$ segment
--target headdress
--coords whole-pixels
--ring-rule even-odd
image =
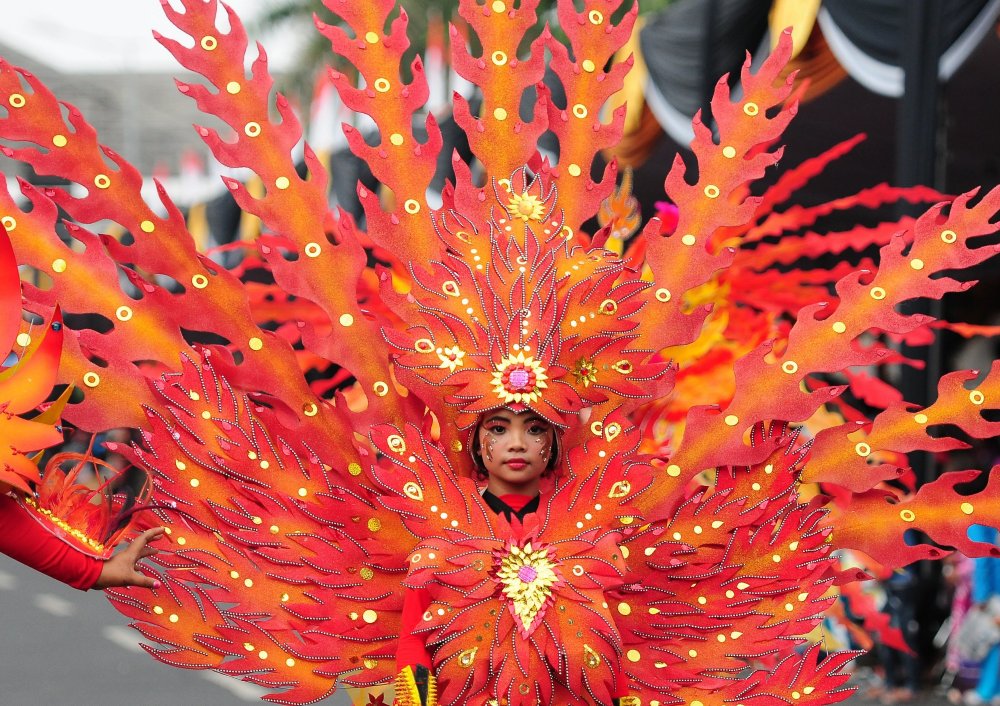
[[[461,12],[483,53],[474,57],[462,41],[453,42],[454,67],[483,92],[478,112],[456,95],[453,114],[477,159],[476,170],[456,156],[449,161],[454,177],[435,208],[426,193],[438,167],[441,138],[433,115],[424,118],[428,138],[418,142],[413,122],[428,93],[419,59],[404,72],[406,14],[386,2],[326,2],[344,26],[318,26],[361,79],[331,73],[346,106],[375,119],[376,139],[345,127],[348,141],[391,197],[358,187],[367,230],[326,207],[327,175],[307,145],[303,178],[290,156],[301,130],[288,101],[271,102],[265,54],[245,74],[246,34],[232,12],[228,34],[215,26],[216,3],[186,0],[182,11],[163,9],[191,43],[159,38],[181,64],[207,81],[178,85],[230,131],[198,130],[223,165],[251,167],[265,186],[262,196],[227,177],[233,199],[264,223],[259,251],[282,293],[309,306],[309,316],[278,322],[250,306],[239,279],[195,249],[164,189],[155,208],[141,199],[139,175],[117,155],[101,148],[76,111],[64,112],[37,79],[0,63],[0,92],[12,107],[0,122],[0,138],[45,146],[8,148],[7,153],[85,186],[86,195],[20,186],[33,207],[25,212],[0,191],[18,258],[53,278],[48,290],[26,289],[32,309],[64,308],[104,315],[112,329],[80,335],[64,354],[61,376],[82,382],[83,400],[65,415],[88,430],[127,425],[142,430],[132,457],[157,477],[156,498],[177,508],[144,521],[168,524],[173,550],[154,557],[163,590],[110,592],[113,602],[154,645],[149,651],[171,665],[218,670],[266,686],[278,703],[314,703],[339,685],[373,687],[391,680],[403,585],[426,587],[433,600],[418,629],[433,647],[442,704],[607,704],[621,677],[643,703],[826,703],[839,697],[849,653],[820,658],[820,645],[806,637],[835,599],[833,587],[858,575],[840,570],[832,549],[854,547],[891,566],[944,552],[932,546],[904,544],[903,531],[913,528],[971,555],[981,551],[955,519],[994,522],[1000,512],[996,492],[962,499],[953,488],[970,474],[949,475],[890,506],[878,481],[898,477],[901,453],[955,446],[927,430],[946,421],[979,438],[996,432],[980,413],[1000,399],[1000,370],[944,378],[939,400],[924,410],[896,401],[870,423],[837,423],[807,440],[799,426],[845,391],[824,376],[886,359],[886,348],[859,343],[869,330],[902,337],[930,320],[898,313],[897,303],[962,287],[940,273],[965,270],[994,253],[974,240],[993,231],[1000,191],[936,207],[883,247],[878,268],[843,274],[833,295],[809,303],[783,332],[733,356],[728,398],[691,408],[668,456],[639,455],[638,407],[662,401],[685,347],[700,339],[720,273],[736,259],[731,236],[766,206],[747,190],[781,155],[771,148],[795,112],[791,83],[774,85],[790,49],[787,36],[754,74],[744,68],[738,97],[721,81],[713,98],[714,127],[695,122],[696,177],[676,160],[664,185],[680,216],[672,234],[648,222],[627,261],[600,246],[612,228],[590,234],[586,224],[615,190],[614,164],[594,181],[595,155],[619,136],[624,113],[601,114],[631,63],[613,58],[631,32],[637,9],[595,0],[559,3],[557,17],[568,47],[544,30],[523,56],[518,49],[535,20],[534,2],[462,2]],[[481,411],[529,407],[562,426],[584,407],[590,416],[567,431],[567,479],[533,518],[513,527],[486,510],[473,487],[462,433]],[[353,393],[322,400],[301,374],[311,355],[335,363],[354,376]],[[68,249],[54,234],[58,205],[78,224],[113,218],[135,237],[128,244],[69,225],[85,252]],[[866,508],[863,522],[802,493],[802,482],[829,484]],[[381,262],[378,291],[362,291],[367,243]],[[541,83],[546,51],[566,98],[558,103]],[[558,162],[537,155],[537,139],[548,129],[559,139]],[[192,333],[208,329],[224,343],[194,347]],[[167,274],[177,286],[162,287],[152,274]],[[135,289],[118,287],[117,266]]]

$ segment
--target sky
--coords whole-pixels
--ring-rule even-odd
[[[68,73],[117,72],[127,68],[142,72],[173,71],[177,65],[168,52],[153,39],[151,32],[154,28],[162,34],[179,38],[183,35],[165,19],[159,0],[43,0],[39,2],[5,2],[0,30],[0,42],[54,68]],[[295,42],[294,32],[288,31],[260,38],[267,50],[272,71],[279,70],[289,62]],[[227,0],[246,24],[267,6],[267,0]],[[170,0],[171,4],[179,8],[179,0]]]

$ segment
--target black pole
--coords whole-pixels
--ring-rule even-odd
[[[941,145],[941,122],[942,88],[938,78],[938,64],[944,49],[941,29],[944,13],[944,0],[908,0],[902,3],[901,62],[905,75],[905,91],[898,105],[896,164],[896,181],[899,186],[923,185],[943,189],[943,163]],[[938,340],[930,346],[916,348],[904,346],[902,352],[909,357],[920,358],[927,364],[923,372],[904,366],[901,381],[902,392],[908,401],[924,406],[929,405],[936,396],[936,382],[942,373],[942,352]],[[930,454],[918,453],[911,458],[918,484],[928,483],[937,476]],[[915,302],[906,308],[906,313],[925,313],[940,318],[943,312],[942,302],[936,299]],[[912,204],[900,203],[900,215],[915,215]]]
[[[899,103],[896,155],[896,181],[899,186],[927,185],[943,190],[942,109],[942,89],[938,76],[938,65],[944,49],[941,28],[944,16],[944,0],[903,0],[900,62],[905,73],[905,91]],[[933,598],[941,594],[942,577],[939,562],[921,562],[914,568],[919,588],[915,615],[921,616],[914,632],[904,631],[925,666],[933,661],[933,638],[940,624],[942,607]],[[925,360],[924,371],[902,366],[901,390],[906,400],[927,407],[936,397],[936,383],[942,372],[942,346],[938,335],[930,346],[922,347],[903,346],[901,352],[907,357]],[[933,481],[938,471],[932,454],[917,451],[909,456],[918,486]],[[906,313],[924,313],[942,319],[943,305],[939,299],[925,300],[910,303],[902,310]],[[916,215],[911,204],[901,204],[900,215]]]

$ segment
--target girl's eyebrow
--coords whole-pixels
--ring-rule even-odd
[[[484,420],[483,424],[487,424],[493,422],[497,422],[510,423],[510,421],[507,417],[500,415],[495,415],[485,420]]]

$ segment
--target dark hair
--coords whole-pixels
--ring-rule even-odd
[[[482,454],[478,431],[479,431],[482,423],[481,420],[472,428],[470,443],[470,451],[474,464],[477,479],[482,480],[487,480],[489,475],[482,458]],[[547,477],[553,473],[556,466],[558,465],[561,451],[559,431],[553,426],[549,426],[553,434],[552,441],[552,452],[542,476]]]

